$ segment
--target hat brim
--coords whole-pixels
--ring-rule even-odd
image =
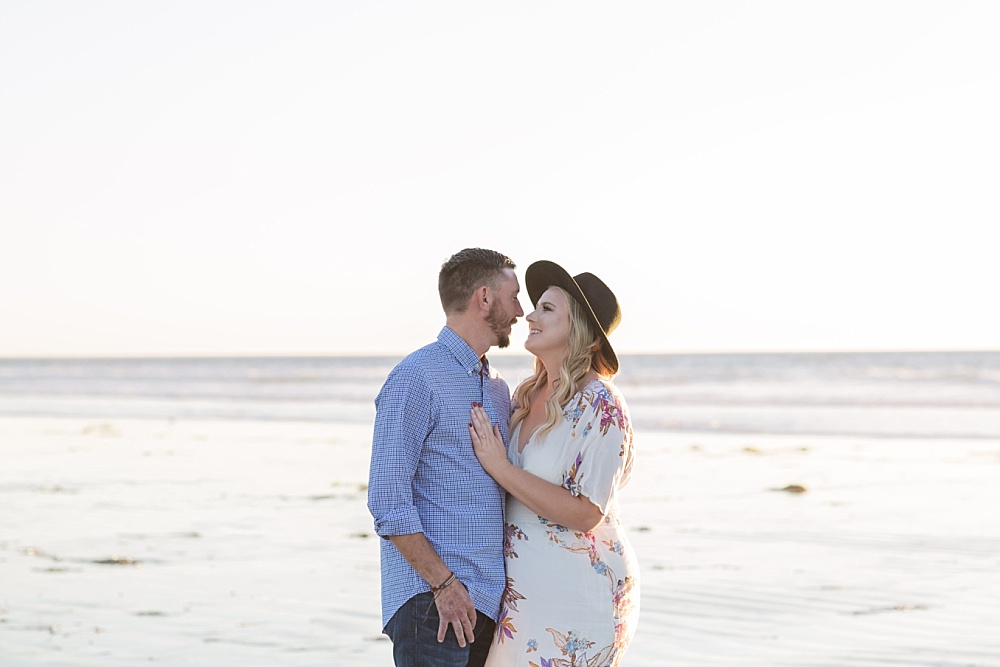
[[[602,326],[586,296],[577,281],[564,269],[556,263],[546,260],[539,260],[530,265],[525,272],[525,282],[529,297],[533,306],[537,306],[537,302],[549,287],[556,286],[566,290],[576,301],[582,305],[589,318],[594,331],[602,340],[601,353],[615,374],[619,369],[619,360]]]

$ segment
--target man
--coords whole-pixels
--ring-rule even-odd
[[[524,314],[518,300],[519,286],[513,261],[492,249],[469,248],[456,253],[441,266],[438,291],[447,320],[436,341],[408,355],[391,371],[375,401],[376,409],[367,504],[374,518],[375,531],[381,538],[382,631],[392,640],[396,667],[462,667],[485,664],[505,583],[503,543],[504,491],[483,471],[472,449],[468,428],[472,404],[482,404],[493,422],[500,424],[504,442],[508,442],[510,391],[506,381],[490,368],[485,355],[492,346],[508,347],[512,325]]]

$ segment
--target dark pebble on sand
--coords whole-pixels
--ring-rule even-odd
[[[111,557],[106,559],[102,559],[91,561],[96,564],[109,565],[127,565],[136,566],[141,564],[141,561],[128,557]]]

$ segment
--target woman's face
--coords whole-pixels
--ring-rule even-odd
[[[569,338],[570,322],[570,305],[562,290],[550,287],[539,298],[535,310],[528,314],[526,318],[529,326],[529,333],[524,345],[525,349],[538,357],[549,357],[553,355],[562,355],[566,353]]]

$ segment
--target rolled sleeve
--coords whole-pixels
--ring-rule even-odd
[[[374,523],[375,531],[379,536],[385,538],[396,535],[406,535],[424,531],[416,508],[411,505],[390,510],[384,515],[376,516]]]
[[[416,473],[423,444],[433,424],[432,391],[425,379],[419,374],[396,371],[390,375],[376,399],[376,415],[374,428],[368,494],[368,507],[374,519],[375,533],[382,537],[423,532],[421,521],[413,500],[413,478]]]

